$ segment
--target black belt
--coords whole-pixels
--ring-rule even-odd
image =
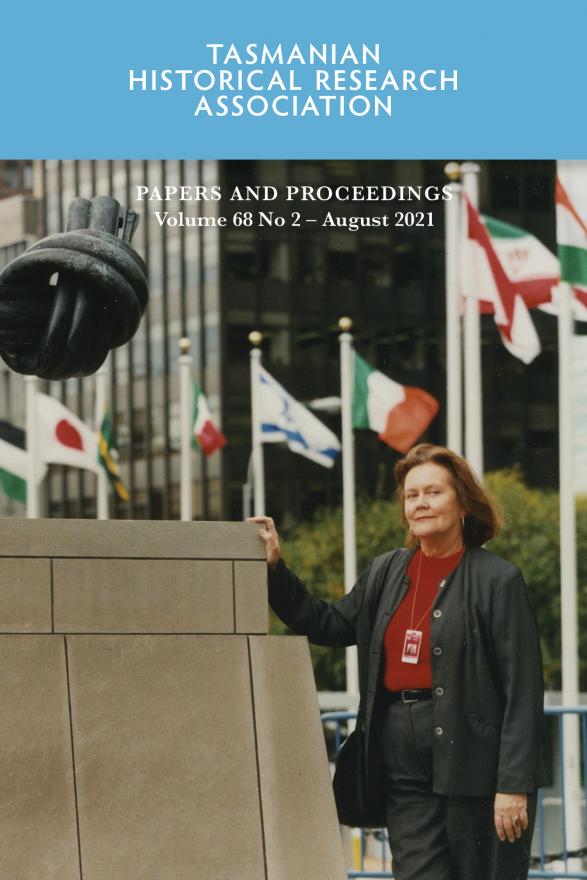
[[[386,697],[389,703],[399,702],[409,703],[432,699],[432,689],[405,689],[403,690],[394,692],[386,691]]]

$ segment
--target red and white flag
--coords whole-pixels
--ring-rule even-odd
[[[206,398],[197,384],[194,381],[193,416],[193,427],[194,443],[200,446],[207,457],[222,448],[227,444],[227,439],[213,421],[210,412]]]
[[[508,351],[525,363],[529,363],[540,353],[540,343],[521,290],[517,284],[507,273],[499,257],[491,237],[483,220],[469,200],[465,196],[466,224],[466,235],[462,266],[461,287],[463,295],[474,298],[481,302],[493,304],[494,319],[504,344]]]
[[[48,395],[38,392],[36,398],[37,404],[36,425],[39,460],[46,463],[61,464],[90,470],[99,474],[102,466],[99,461],[98,446],[98,434],[59,401]]]

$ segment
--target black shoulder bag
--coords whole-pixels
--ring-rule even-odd
[[[382,775],[378,773],[366,774],[366,745],[363,710],[359,708],[356,727],[344,742],[337,755],[333,786],[339,821],[343,825],[362,828],[380,828],[385,826],[385,802]],[[390,554],[384,554],[373,561],[366,585],[366,592],[371,588],[381,587],[390,569]],[[393,555],[401,558],[402,553]]]
[[[365,828],[380,828],[385,826],[385,806],[383,786],[381,776],[372,774],[367,780],[365,769],[365,733],[361,717],[357,721],[357,727],[350,734],[343,744],[337,755],[333,786],[339,822],[347,826]]]

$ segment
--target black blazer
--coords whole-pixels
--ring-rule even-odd
[[[447,795],[486,796],[496,792],[513,793],[532,792],[545,783],[542,754],[544,688],[540,644],[534,615],[520,569],[482,548],[467,548],[455,570],[441,583],[431,619],[434,750],[434,792]],[[269,570],[269,600],[274,612],[296,633],[306,635],[315,644],[358,647],[360,699],[358,723],[364,726],[367,741],[368,773],[380,772],[380,725],[383,715],[384,634],[389,620],[408,589],[407,565],[414,551],[400,548],[371,561],[350,593],[332,604],[312,597],[299,579],[282,561]],[[369,577],[372,567],[378,574]]]

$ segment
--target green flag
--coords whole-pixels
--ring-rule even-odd
[[[4,421],[0,420],[0,486],[8,497],[26,504],[27,488],[27,455],[25,447],[25,432]]]
[[[106,471],[111,484],[118,497],[123,501],[128,502],[129,498],[129,494],[127,489],[121,480],[119,467],[117,459],[118,455],[117,451],[111,446],[111,428],[110,415],[108,410],[106,410],[101,427],[98,440],[98,459]]]

